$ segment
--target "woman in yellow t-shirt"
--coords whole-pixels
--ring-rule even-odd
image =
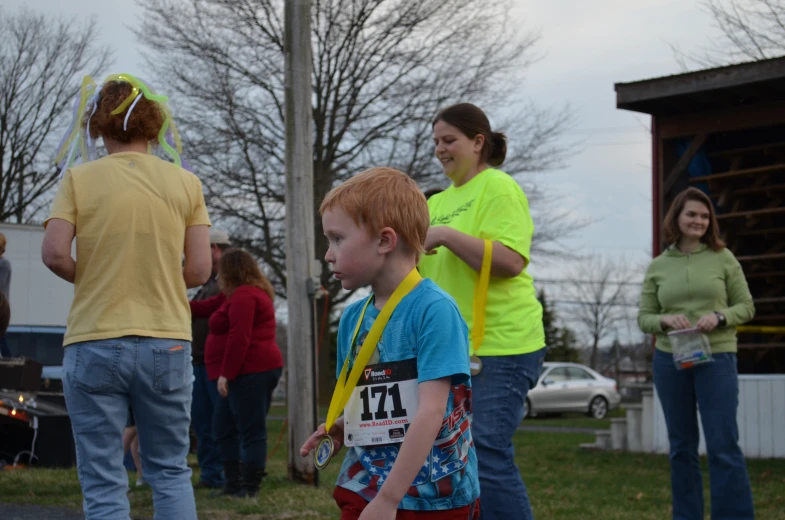
[[[64,339],[63,389],[74,435],[85,519],[129,518],[130,508],[126,492],[128,475],[123,465],[123,433],[130,404],[136,424],[145,481],[152,487],[155,518],[197,519],[191,476],[187,462],[193,379],[191,352],[191,318],[186,289],[206,283],[211,271],[209,219],[199,178],[181,167],[179,155],[165,138],[172,121],[164,96],[154,94],[147,84],[127,74],[109,76],[100,87],[85,76],[71,127],[61,147],[63,177],[47,218],[41,257],[48,269],[75,286]],[[171,153],[174,164],[154,156],[148,149],[157,142]],[[95,158],[95,141],[102,140],[108,156]],[[81,155],[81,164],[76,165],[75,156]]]
[[[471,331],[473,436],[477,450],[482,496],[481,519],[533,519],[525,485],[515,464],[512,437],[522,419],[527,391],[536,384],[546,352],[542,319],[542,308],[537,300],[532,278],[525,270],[529,263],[533,225],[525,194],[512,177],[495,168],[503,163],[506,153],[505,134],[492,131],[488,119],[481,109],[471,104],[463,103],[442,109],[433,122],[435,154],[453,185],[428,199],[431,224],[426,240],[427,253],[420,262],[420,273],[434,281],[454,298]],[[490,254],[490,274],[485,305],[474,311],[475,291],[487,249]]]

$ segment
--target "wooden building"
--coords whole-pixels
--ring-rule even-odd
[[[663,218],[674,196],[689,186],[697,187],[709,195],[714,203],[722,235],[744,269],[756,305],[756,316],[752,322],[739,329],[739,373],[744,374],[785,374],[785,58],[778,58],[616,85],[618,108],[652,115],[652,135],[653,253],[657,255],[668,245],[663,243],[661,229]]]

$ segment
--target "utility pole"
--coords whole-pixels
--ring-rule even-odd
[[[288,359],[287,390],[288,412],[288,472],[290,480],[316,485],[317,479],[312,456],[304,458],[299,455],[299,448],[315,430],[317,420],[314,338],[312,319],[312,302],[314,266],[315,262],[312,129],[312,72],[310,0],[285,0],[285,108],[286,130],[286,246],[288,317]]]

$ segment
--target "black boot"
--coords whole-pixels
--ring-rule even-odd
[[[233,461],[231,462],[224,462],[223,464],[225,480],[223,491],[210,495],[215,497],[220,496],[225,496],[244,497],[246,495],[240,461]]]
[[[266,474],[263,468],[257,468],[243,467],[243,478],[246,492],[248,497],[254,497],[258,494],[262,480]]]

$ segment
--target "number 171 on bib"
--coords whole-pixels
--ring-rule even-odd
[[[345,445],[350,446],[367,446],[402,442],[410,424],[416,414],[419,403],[416,359],[379,364],[366,367],[346,407],[344,417]]]

